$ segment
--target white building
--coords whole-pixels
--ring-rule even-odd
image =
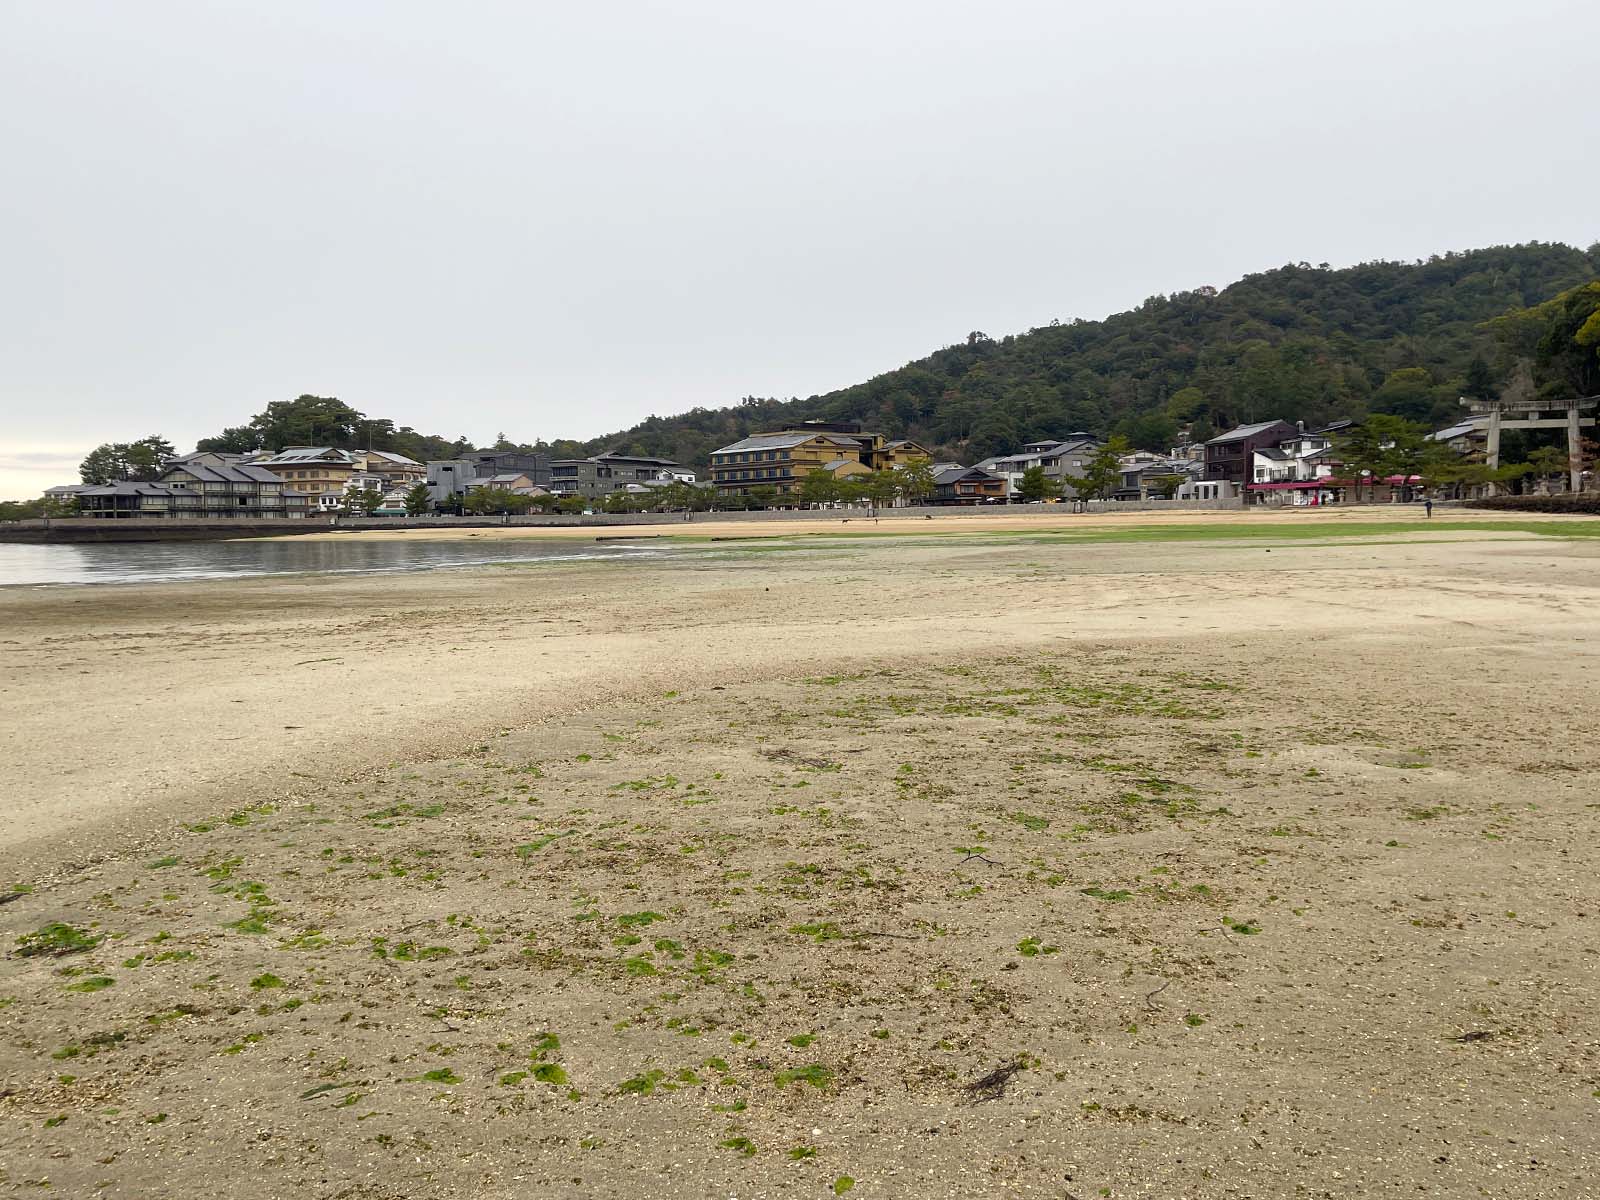
[[[1282,440],[1275,446],[1257,448],[1252,454],[1251,475],[1245,491],[1253,503],[1301,507],[1317,506],[1339,502],[1344,485],[1336,481],[1339,458],[1330,438],[1322,434],[1306,432],[1302,427],[1296,435]]]
[[[1064,440],[1049,440],[1030,443],[1014,454],[992,457],[975,464],[975,468],[1007,480],[1007,495],[1017,497],[1023,474],[1034,467],[1041,468],[1046,478],[1060,483],[1064,476],[1081,476],[1100,445],[1098,438],[1086,433],[1074,433]],[[1074,494],[1069,485],[1062,489],[1067,496]]]
[[[1196,479],[1181,484],[1174,495],[1174,499],[1183,500],[1209,500],[1232,499],[1238,496],[1237,485],[1227,480],[1210,480]]]

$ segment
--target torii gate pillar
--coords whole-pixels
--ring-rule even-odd
[[[1574,405],[1568,409],[1568,438],[1570,490],[1577,493],[1581,488],[1583,463],[1580,429],[1580,416],[1578,407]]]

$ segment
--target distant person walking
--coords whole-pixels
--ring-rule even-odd
[[[1425,513],[1427,518],[1431,519],[1433,508],[1433,501],[1431,497],[1425,497],[1424,500]]]

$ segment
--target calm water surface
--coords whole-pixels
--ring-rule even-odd
[[[35,586],[159,582],[307,573],[391,573],[505,563],[663,557],[673,552],[660,546],[578,542],[493,542],[453,541],[377,542],[287,538],[236,541],[47,545],[0,543],[0,586]]]

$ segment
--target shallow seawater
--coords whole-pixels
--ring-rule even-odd
[[[566,562],[665,557],[674,551],[662,546],[563,541],[480,542],[469,540],[370,541],[286,538],[257,540],[80,544],[0,544],[0,586],[35,586],[169,582],[293,574],[392,573],[512,563]]]

